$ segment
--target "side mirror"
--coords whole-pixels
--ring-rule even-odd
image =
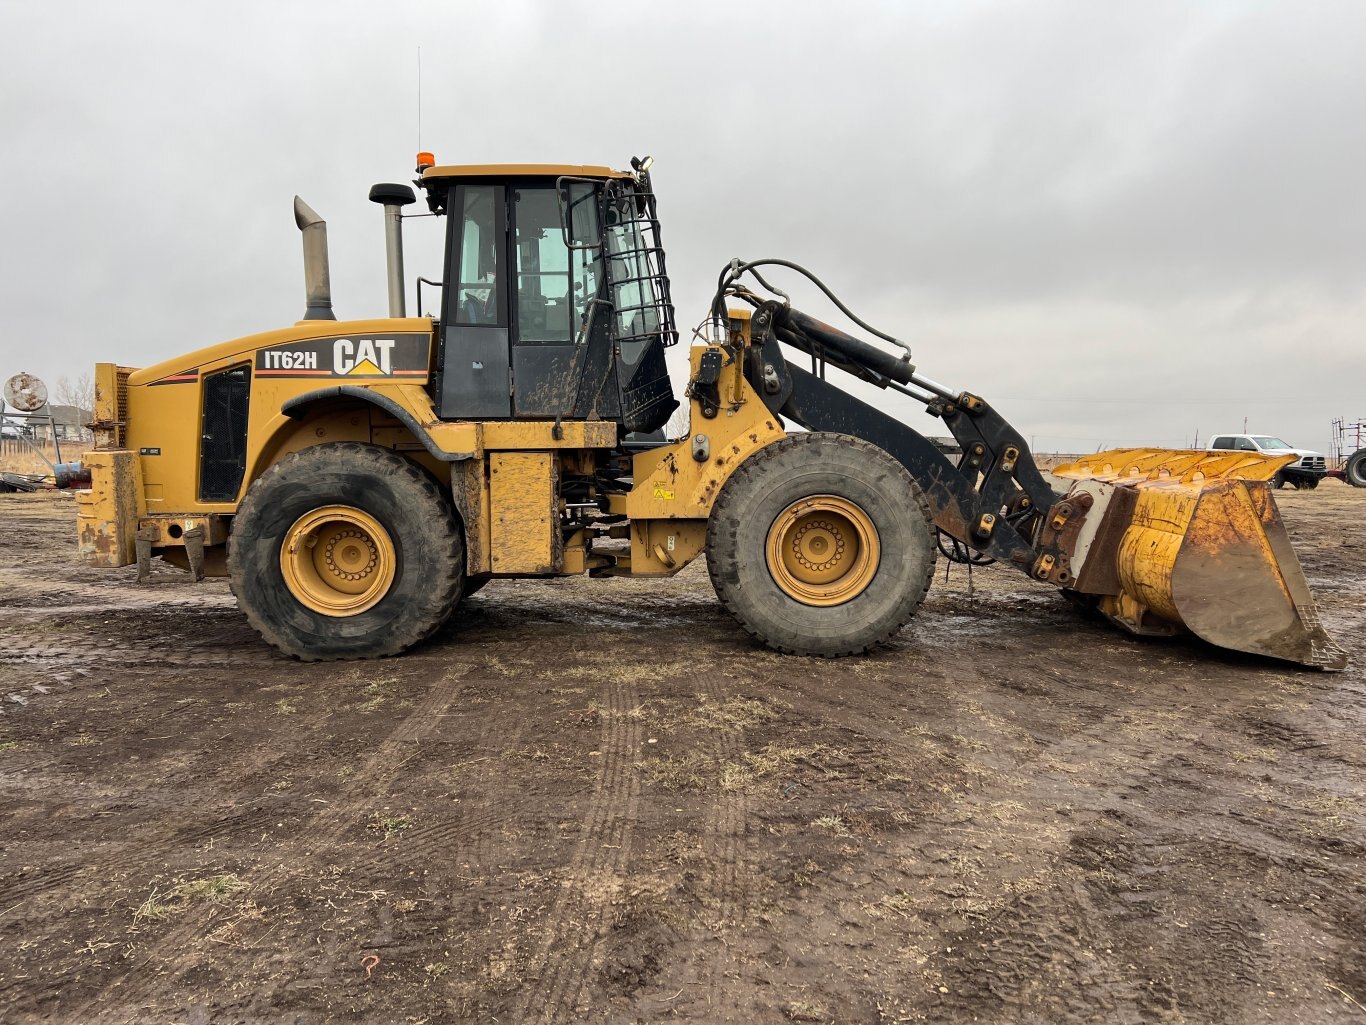
[[[599,202],[600,183],[596,180],[561,177],[556,182],[559,213],[563,238],[566,247],[572,250],[593,250],[601,248],[601,236],[599,222]]]

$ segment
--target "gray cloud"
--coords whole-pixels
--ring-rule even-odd
[[[0,375],[26,368],[53,380],[103,358],[142,365],[218,340],[290,323],[302,311],[302,273],[289,202],[297,190],[330,222],[335,303],[341,316],[384,311],[381,214],[364,197],[371,182],[408,179],[417,142],[415,53],[423,47],[423,144],[446,163],[518,160],[623,164],[634,153],[652,152],[681,320],[700,319],[719,266],[732,256],[784,256],[809,265],[872,321],[910,340],[925,373],[987,395],[1045,449],[1148,442],[1173,445],[1243,424],[1325,449],[1332,416],[1366,417],[1366,213],[1359,171],[1366,163],[1366,9],[1359,4],[809,3],[638,5],[555,3],[360,5],[249,2],[218,10],[187,4],[8,5],[0,15],[1,251]],[[409,272],[440,276],[438,224],[410,221]],[[825,312],[807,288],[793,287],[800,306]]]

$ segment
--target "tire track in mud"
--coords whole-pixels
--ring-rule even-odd
[[[430,735],[439,726],[441,713],[455,701],[464,683],[457,674],[467,668],[461,665],[458,671],[448,671],[391,734],[367,755],[352,779],[352,791],[366,795],[383,791],[415,752],[412,745]],[[134,975],[116,981],[103,993],[70,1012],[73,1021],[106,1022],[137,1014],[140,1006],[160,988],[176,988],[174,981],[143,970],[153,960],[165,961],[179,951],[190,949],[206,929],[207,921],[184,921],[151,944]],[[353,802],[325,806],[296,833],[309,847],[300,854],[287,854],[253,875],[250,892],[257,896],[267,895],[296,873],[301,862],[317,857],[321,850],[336,843],[348,829],[364,818],[371,802],[367,796]]]
[[[512,1021],[538,1025],[558,1025],[578,1019],[577,1007],[587,987],[607,931],[607,921],[617,883],[629,861],[641,785],[636,763],[641,741],[641,723],[631,714],[638,702],[634,687],[626,684],[609,684],[600,744],[603,764],[585,815],[583,837],[561,883],[561,889],[542,928],[542,941],[528,968],[527,979],[514,1011]]]
[[[115,866],[126,875],[156,870],[164,866],[168,850],[199,845],[216,837],[249,833],[266,826],[279,817],[279,810],[267,807],[239,809],[240,802],[223,804],[219,809],[228,813],[226,817],[215,811],[212,818],[184,829],[168,839],[151,845],[130,840],[110,841],[97,851],[77,850],[71,854],[76,860],[54,870],[23,879],[4,890],[0,902],[7,906],[54,894],[83,875],[97,873],[109,866]],[[43,977],[41,989],[30,989],[26,994],[36,1005],[60,993],[65,983],[86,969],[89,965],[79,965],[61,972]],[[286,752],[261,746],[254,750],[240,763],[245,771],[240,779],[265,775]],[[26,977],[0,982],[0,996],[34,981]],[[172,804],[175,798],[169,796],[157,803]],[[316,721],[321,722],[327,715],[317,715]]]
[[[122,611],[153,611],[189,608],[223,609],[236,607],[236,600],[226,588],[208,581],[198,584],[192,583],[187,575],[179,572],[153,575],[147,584],[137,584],[133,578],[120,575],[98,576],[98,572],[79,566],[71,568],[91,574],[91,578],[53,579],[0,569],[9,616],[31,614],[38,616],[87,612],[93,615]]]
[[[478,866],[491,863],[492,839],[496,831],[521,817],[528,805],[538,802],[539,798],[520,789],[510,789],[504,782],[506,775],[500,771],[489,774],[476,796],[463,801],[449,816],[438,821],[416,825],[402,833],[402,843],[405,859],[411,861],[437,860],[443,864],[461,856]],[[517,721],[498,732],[486,731],[480,737],[480,758],[495,758],[500,752],[517,749],[526,730],[525,722]],[[368,855],[348,862],[354,869],[364,871],[381,869],[393,861],[389,851],[378,848]]]
[[[749,805],[744,785],[728,791],[718,787],[714,798],[706,809],[703,817],[701,842],[707,870],[701,893],[712,921],[703,923],[717,938],[744,913],[750,895],[744,871],[747,820]],[[724,986],[728,948],[714,946],[703,954],[698,983],[709,1008],[724,1006]],[[743,730],[717,729],[715,733],[714,749],[718,781],[723,767],[728,763],[738,763],[745,749]],[[708,673],[700,691],[707,701],[720,704],[733,696],[716,673]]]
[[[995,782],[973,796],[973,805],[989,817],[992,804],[1002,800],[1024,809],[1026,830],[1003,823],[993,826],[974,814],[971,827],[947,826],[938,838],[913,840],[916,856],[923,858],[921,883],[947,893],[955,887],[954,851],[970,851],[972,858],[987,858],[1027,836],[1025,874],[1042,873],[1055,880],[1042,890],[1013,895],[1004,906],[975,916],[970,924],[938,938],[937,945],[970,952],[947,976],[948,994],[937,1001],[940,1009],[961,1017],[980,1013],[984,1003],[1026,1014],[1042,1011],[1054,1021],[1089,1020],[1098,1010],[1119,1021],[1162,1020],[1181,1009],[1177,992],[1154,965],[1150,978],[1120,971],[1093,957],[1097,949],[1121,949],[1129,941],[1134,915],[1158,915],[1170,898],[1165,877],[1170,867],[1139,849],[1189,843],[1193,837],[1212,838],[1198,826],[1174,824],[1168,816],[1146,822],[1155,792],[1179,790],[1198,803],[1218,802],[1224,774],[1198,764],[1211,746],[1226,754],[1245,731],[1247,708],[1257,697],[1235,702],[1212,690],[1202,705],[1192,708],[1187,695],[1171,696],[1184,717],[1168,719],[1160,697],[1117,690],[1110,698],[1089,694],[1085,706],[1067,705],[1080,720],[1071,730],[1029,722],[1028,736],[1048,742],[1023,753],[1010,751],[992,767],[999,776],[1022,774],[1006,788]],[[1188,943],[1203,943],[1227,964],[1226,977],[1251,982],[1264,961],[1255,918],[1215,916],[1192,922]],[[1249,855],[1245,841],[1225,835],[1229,855]],[[1068,807],[1066,818],[1054,824],[1048,817],[1062,800]],[[1068,881],[1054,875],[1061,865],[1082,873]],[[1155,833],[1168,840],[1138,844],[1131,837]]]
[[[248,833],[280,817],[280,810],[271,807],[243,808],[243,798],[233,797],[208,811],[208,816],[153,845],[125,839],[102,842],[97,850],[78,849],[68,855],[78,860],[53,870],[22,879],[0,891],[0,902],[7,903],[49,894],[83,874],[98,872],[107,866],[115,865],[127,874],[153,864],[160,866],[167,857],[167,851],[201,844],[226,835]],[[262,746],[250,750],[236,760],[236,778],[241,781],[268,775],[273,765],[287,754],[283,751]],[[145,810],[168,807],[174,809],[184,802],[184,794],[153,794]],[[300,726],[319,723],[328,716],[321,714],[301,720]],[[110,799],[121,803],[131,792]],[[0,984],[0,993],[9,987]],[[173,783],[164,789],[174,789]]]
[[[518,818],[523,810],[523,803],[513,795],[499,793],[494,800],[492,795],[481,797],[477,803],[466,802],[449,818],[423,826],[416,826],[403,832],[402,840],[405,857],[409,860],[418,860],[427,856],[447,860],[460,855],[477,865],[487,864],[490,837],[499,828]],[[373,870],[383,868],[393,861],[387,852],[378,849],[369,856],[357,859],[349,863],[354,870]],[[516,734],[505,739],[515,743]]]
[[[358,859],[347,859],[349,874],[355,876],[392,867],[398,854],[406,864],[426,864],[432,877],[438,877],[444,868],[456,876],[466,862],[475,870],[495,863],[497,829],[519,818],[530,799],[516,791],[509,793],[502,773],[492,773],[477,796],[465,802],[449,817],[401,832],[401,851],[382,845]],[[342,954],[348,939],[339,931],[281,953],[290,964],[301,968],[297,974],[255,991],[239,1008],[265,1021],[278,1014],[280,992],[324,993],[338,985],[338,967],[349,959]],[[393,937],[391,927],[379,927],[364,950],[382,954],[384,963],[400,961],[411,951],[424,949],[429,936],[414,924],[425,920],[436,933],[453,922],[472,922],[484,894],[479,884],[457,886],[452,878],[439,907],[415,913],[401,937]],[[484,731],[480,746],[489,756],[518,747],[526,725],[519,722],[504,732]]]
[[[21,881],[0,891],[0,904],[9,905],[51,892],[72,881],[83,873],[98,872],[103,865],[117,864],[120,869],[139,866],[145,861],[163,859],[166,847],[159,845],[143,859],[127,860],[145,845],[125,840],[109,842],[96,852],[83,851],[78,853],[79,861]],[[268,808],[247,810],[239,816],[217,817],[200,825],[175,834],[168,842],[171,847],[195,846],[216,836],[252,830],[278,817],[279,812]],[[4,991],[5,985],[0,985],[0,992]]]
[[[99,870],[102,865],[117,864],[121,869],[136,868],[147,862],[162,862],[167,850],[198,845],[217,836],[245,832],[278,817],[279,811],[270,807],[244,808],[243,787],[236,793],[205,808],[201,801],[203,795],[196,793],[196,807],[201,809],[198,821],[176,832],[165,841],[152,846],[129,839],[107,841],[94,858],[91,851],[78,850],[71,853],[76,862],[7,885],[0,878],[0,903],[6,906],[55,889],[70,882],[83,872]],[[260,744],[234,755],[233,778],[239,785],[269,773],[273,766],[290,754],[281,748]],[[147,793],[135,787],[108,798],[112,804],[135,799],[149,812],[159,807],[179,808],[184,802],[186,793],[177,790],[176,779],[163,779],[160,790]],[[331,710],[298,717],[294,727],[298,732],[309,732],[332,715]],[[145,852],[142,857],[134,857],[140,850]]]
[[[896,845],[917,864],[915,892],[934,895],[926,911],[948,914],[944,901],[975,897],[964,885],[961,860],[990,859],[1008,850],[1022,875],[1049,874],[1077,856],[1077,845],[1139,786],[1150,785],[1186,748],[1154,761],[1163,744],[1158,734],[1135,729],[1134,715],[1151,706],[1151,697],[1086,691],[1083,703],[1066,703],[1067,716],[1040,721],[1038,704],[1021,702],[1024,722],[1011,722],[1023,735],[1046,743],[1019,751],[1013,737],[1002,750],[979,755],[949,747],[935,757],[899,727],[913,712],[878,718],[864,701],[857,707],[808,688],[801,701],[834,724],[884,745],[890,758],[912,764],[938,760],[934,773],[964,783],[963,796],[973,810],[965,825],[943,823],[933,818],[896,838]],[[1106,1008],[1110,1014],[1162,1005],[1164,997],[1156,983],[1147,990],[1093,963],[1088,952],[1120,945],[1110,908],[1077,881],[1050,884],[1046,889],[1014,895],[999,909],[970,913],[970,924],[936,936],[932,946],[973,952],[968,961],[945,962],[947,993],[932,1004],[940,1015],[966,1018],[981,1013],[984,1004],[1002,1010],[1013,1006],[1026,1016],[1041,1003],[1058,1021],[1087,1020],[1085,1008]],[[1238,708],[1210,706],[1200,732],[1215,730],[1237,718]],[[1024,829],[991,819],[993,807],[1001,802],[1023,807]],[[984,785],[968,785],[957,759],[989,768],[996,779]],[[1082,806],[1055,827],[1047,817],[1060,800],[1060,787]],[[986,677],[977,676],[977,686],[960,696],[992,706]],[[1107,767],[1087,777],[1073,779],[1068,765]],[[1062,999],[1049,996],[1048,978],[1065,981]],[[934,716],[939,733],[953,732],[954,722],[941,714]],[[925,925],[936,933],[937,913]]]

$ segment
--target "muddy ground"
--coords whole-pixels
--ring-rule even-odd
[[[443,635],[407,657],[376,663],[304,666],[275,655],[248,628],[223,581],[196,586],[169,567],[140,589],[129,571],[88,571],[74,560],[70,498],[0,496],[0,1021],[21,1022],[746,1022],[1366,1022],[1366,493],[1331,482],[1318,490],[1277,495],[1328,627],[1356,658],[1347,673],[1322,674],[1228,654],[1191,641],[1143,642],[1079,617],[1050,591],[1002,569],[939,576],[922,613],[892,646],[869,658],[833,662],[781,657],[754,646],[716,603],[703,570],[666,582],[495,582],[470,600]]]

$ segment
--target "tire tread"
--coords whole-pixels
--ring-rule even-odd
[[[227,557],[230,587],[251,626],[272,646],[305,662],[335,661],[394,656],[425,640],[444,625],[459,600],[463,588],[464,552],[463,533],[458,519],[436,480],[422,467],[394,451],[362,442],[335,442],[303,449],[288,455],[271,465],[252,485],[238,507],[233,524],[250,523],[270,499],[274,482],[293,473],[308,471],[308,463],[335,458],[336,462],[362,465],[395,478],[395,490],[409,493],[410,499],[428,506],[427,521],[434,533],[434,547],[444,555],[437,560],[439,571],[435,578],[428,578],[417,594],[422,598],[417,609],[399,618],[384,642],[362,653],[333,653],[299,648],[250,602],[243,602],[238,580],[247,572],[244,550],[229,536]]]
[[[726,482],[713,506],[709,519],[709,529],[727,532],[726,540],[733,543],[739,520],[734,507],[739,504],[744,494],[779,456],[797,446],[816,446],[835,436],[853,452],[862,452],[871,458],[891,458],[884,450],[868,441],[852,436],[813,432],[793,435],[764,447],[745,460]],[[722,546],[713,545],[709,536],[707,548],[707,565],[713,587],[723,606],[753,638],[781,653],[792,655],[808,655],[813,654],[769,635],[748,616],[745,609],[734,600],[730,583],[737,576],[738,568],[730,556],[720,554]],[[931,585],[936,564],[935,559],[930,557],[922,579],[912,584],[913,600],[907,615],[864,643],[836,647],[817,653],[817,657],[832,658],[864,654],[896,636],[923,601]],[[932,524],[930,509],[924,494],[906,471],[898,465],[908,485],[907,491],[927,524]],[[733,550],[732,544],[724,546],[726,551]]]

